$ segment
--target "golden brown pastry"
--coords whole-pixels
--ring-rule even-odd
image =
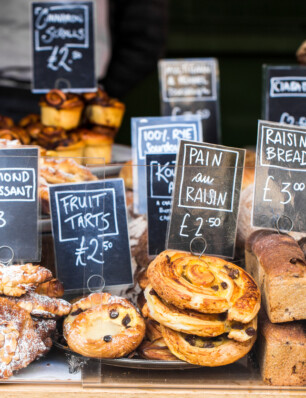
[[[278,233],[266,230],[259,230],[250,235],[246,243],[245,253],[246,259],[246,270],[251,273],[260,287],[263,299],[263,305],[271,322],[275,323],[306,319],[306,260],[303,251],[295,240],[288,235]]]
[[[38,357],[47,352],[49,348],[44,343],[37,332],[33,321],[29,313],[21,308],[5,297],[0,297],[0,379],[11,377],[14,371],[24,368]]]
[[[85,356],[99,358],[118,358],[128,354],[137,348],[143,339],[145,332],[145,324],[143,319],[132,304],[128,300],[105,293],[95,293],[73,304],[70,315],[65,320],[63,326],[64,336],[70,349]]]
[[[119,174],[119,178],[123,178],[125,184],[125,188],[131,190],[133,189],[133,167],[132,160],[126,162],[121,169]]]
[[[160,360],[172,361],[177,359],[170,351],[167,346],[162,336],[161,329],[160,325],[155,321],[150,319],[146,319],[146,334],[144,340],[138,348],[137,351],[141,357],[145,359]]]
[[[249,340],[256,334],[257,326],[257,319],[256,317],[248,323],[244,324],[239,322],[229,321],[227,318],[227,313],[219,314],[205,314],[197,312],[193,310],[182,310],[162,300],[153,289],[151,285],[148,285],[144,292],[148,309],[148,316],[161,324],[174,330],[189,334],[205,337],[214,337],[228,332],[228,338],[232,338],[241,342]]]
[[[30,263],[20,265],[13,265],[7,266],[0,264],[0,294],[10,296],[19,297],[31,290],[34,290],[38,284],[40,284],[52,279],[52,273],[47,269],[43,267],[39,266],[35,266]]]
[[[40,124],[36,124],[28,127],[29,134],[33,137],[36,135],[36,144],[48,150],[52,150],[56,148],[64,141],[68,139],[67,133],[63,128],[59,127],[47,126],[43,126]]]
[[[90,165],[109,163],[111,162],[112,150],[112,146],[114,141],[113,137],[108,134],[102,134],[99,132],[84,129],[81,133],[81,138],[85,146],[84,149],[84,163]]]
[[[4,129],[0,129],[0,137],[1,139],[14,140],[19,140],[22,144],[29,145],[31,140],[29,134],[23,129],[19,127],[15,126],[12,126],[14,127]]]
[[[207,338],[186,334],[172,330],[169,328],[161,326],[162,335],[171,352],[177,357],[185,361],[196,365],[212,367],[226,365],[234,362],[246,355],[252,347],[256,339],[256,335],[246,342],[239,342],[229,339],[224,335],[212,338]]]
[[[40,122],[40,115],[36,114],[28,114],[19,121],[18,125],[23,128],[27,128],[29,126]]]
[[[44,295],[55,298],[59,298],[63,296],[64,294],[64,288],[62,283],[57,279],[54,278],[50,280],[37,286],[36,290],[35,288],[35,293],[37,293],[41,295]]]
[[[40,161],[40,175],[45,179],[47,183],[51,184],[64,183],[74,182],[91,181],[97,180],[97,177],[92,174],[89,169],[76,163],[74,159],[63,159],[41,158]]]
[[[54,89],[48,92],[41,100],[39,104],[41,108],[41,121],[43,125],[47,126],[51,126],[60,127],[69,130],[75,128],[79,125],[84,104],[80,97],[78,95],[70,93],[66,94],[59,90]]]
[[[85,111],[86,116],[90,123],[115,128],[119,128],[121,124],[125,109],[125,105],[116,99],[110,98],[105,91],[103,91],[99,87],[97,93],[86,93],[83,97],[87,103]]]
[[[258,313],[260,306],[260,292],[254,280],[241,268],[220,258],[207,256],[198,257],[181,252],[166,250],[156,257],[149,266],[147,273],[148,277],[153,288],[161,298],[167,302],[172,304],[181,309],[190,309],[205,313],[220,313],[228,311],[228,320],[245,323],[249,323]]]
[[[0,129],[9,129],[14,126],[14,122],[13,119],[10,118],[6,116],[0,115]]]
[[[20,307],[27,311],[32,315],[37,317],[48,318],[52,318],[65,316],[69,314],[71,309],[71,304],[66,301],[62,299],[53,298],[46,296],[34,292],[30,292],[20,297],[16,298],[16,297],[9,299],[11,300]]]

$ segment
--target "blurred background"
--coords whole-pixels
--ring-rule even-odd
[[[198,0],[169,0],[169,10],[168,33],[165,58],[206,57],[215,57],[219,60],[220,74],[221,121],[222,137],[222,144],[241,147],[255,145],[257,136],[257,121],[261,115],[262,64],[296,64],[295,52],[305,38],[306,26],[306,1],[264,0],[251,1],[235,0],[216,0],[212,1]],[[126,111],[123,124],[116,139],[119,143],[130,144],[130,118],[136,116],[160,116],[160,107],[157,69],[152,73],[125,97]]]

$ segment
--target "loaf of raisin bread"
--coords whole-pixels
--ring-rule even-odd
[[[266,384],[280,386],[302,386],[306,384],[306,336],[302,321],[278,324],[271,323],[265,313],[261,310],[259,318],[257,346],[256,354],[259,362],[262,379]]]
[[[262,295],[262,303],[271,322],[278,323],[306,319],[306,264],[305,255],[296,241],[290,236],[265,230],[260,230],[251,234],[246,242],[245,252],[246,270],[253,276],[260,288]]]

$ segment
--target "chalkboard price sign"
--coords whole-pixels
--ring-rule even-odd
[[[159,61],[160,98],[161,96],[161,111],[162,115],[183,115],[198,114],[201,118],[204,142],[218,143],[220,139],[219,103],[218,98],[219,83],[218,79],[219,73],[218,61],[213,58],[203,58],[201,59],[167,59]]]
[[[131,124],[132,132],[132,146],[133,164],[138,166],[136,171],[133,175],[134,201],[134,212],[140,214],[145,214],[147,210],[147,202],[146,191],[143,192],[143,189],[146,185],[146,155],[151,154],[172,153],[176,154],[178,151],[180,139],[202,141],[202,129],[200,117],[196,115],[188,115],[190,116],[166,117],[132,118]]]
[[[156,255],[165,250],[166,234],[168,222],[170,218],[172,195],[174,187],[174,175],[176,159],[176,154],[156,154],[154,155],[146,155],[147,187],[147,207],[148,229],[148,249],[149,255]]]
[[[264,92],[263,115],[263,119],[276,122],[306,127],[306,109],[305,105],[306,97],[306,67],[300,66],[264,66],[263,72]]]
[[[171,216],[167,238],[167,248],[190,251],[192,241],[196,238],[200,238],[206,241],[206,253],[229,257],[233,257],[234,253],[236,232],[237,218],[244,161],[245,150],[203,143],[196,143],[188,141],[181,141],[176,166],[175,183]]]
[[[258,126],[258,135],[255,184],[253,212],[253,225],[257,227],[290,230],[298,232],[306,232],[306,129],[300,127],[264,121],[259,121]]]
[[[96,85],[94,65],[94,48],[93,5],[93,1],[77,2],[63,1],[65,2],[34,2],[32,5],[32,25],[33,47],[33,92],[38,93],[43,93],[55,88],[65,91],[75,91],[79,92],[96,90]]]
[[[37,189],[38,148],[20,148],[16,149],[0,149],[0,246],[8,246],[14,251],[14,261],[40,261],[40,256],[38,232],[38,212]]]
[[[106,181],[59,185],[50,186],[50,193],[52,217],[52,225],[55,244],[57,277],[63,282],[66,290],[78,290],[89,287],[87,283],[90,278],[95,275],[103,277],[106,286],[133,284],[128,234],[124,187],[122,179],[111,179]],[[100,287],[91,284],[90,288]],[[97,277],[97,282],[101,281]]]

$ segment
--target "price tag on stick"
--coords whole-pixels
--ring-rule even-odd
[[[146,155],[147,187],[147,208],[148,230],[148,249],[149,255],[156,255],[165,249],[167,225],[170,218],[173,188],[174,188],[174,177],[176,158],[176,154],[157,154],[153,155]]]
[[[133,164],[138,166],[133,175],[134,203],[134,212],[140,214],[145,214],[147,209],[146,184],[146,154],[177,153],[179,145],[181,139],[198,141],[202,141],[202,128],[199,116],[191,115],[190,116],[168,117],[136,118],[132,118],[131,126],[132,128],[132,146]]]
[[[306,109],[305,105],[306,101],[306,67],[300,66],[264,66],[263,72],[264,86],[264,96],[263,119],[293,125],[297,125],[306,127]]]
[[[64,2],[36,2],[32,3],[32,26],[33,48],[33,86],[32,91],[35,93],[43,93],[55,88],[65,91],[75,92],[96,91],[96,86],[94,56],[94,44],[93,1],[78,2],[68,1]]]
[[[72,184],[55,185],[50,187],[50,194],[52,218],[52,226],[55,244],[57,277],[63,282],[66,290],[81,290],[92,275],[102,275],[106,286],[132,285],[133,281],[127,224],[127,219],[123,179],[112,179],[104,181]],[[99,287],[92,284],[91,288]]]
[[[218,61],[213,58],[200,58],[198,59],[167,59],[159,61],[159,75],[160,85],[161,111],[162,115],[184,115],[195,114],[200,116],[202,124],[204,142],[218,143],[220,140],[220,121],[219,98],[219,70]]]
[[[40,261],[39,239],[38,228],[38,211],[37,188],[38,152],[38,148],[20,148],[16,149],[0,149],[0,246],[6,246],[10,248],[12,252],[14,261]]]
[[[295,126],[290,126],[282,124],[265,121],[259,121],[258,126],[258,134],[256,168],[254,199],[253,210],[253,226],[265,228],[275,228],[279,230],[302,232],[306,232],[306,129]]]
[[[197,240],[205,242],[204,247],[200,248],[199,253],[205,249],[205,253],[233,258],[234,254],[238,210],[243,170],[245,150],[203,143],[196,143],[184,140],[180,142],[180,147],[176,165],[175,181],[171,217],[167,234],[167,248],[185,251],[193,251],[191,243]]]

